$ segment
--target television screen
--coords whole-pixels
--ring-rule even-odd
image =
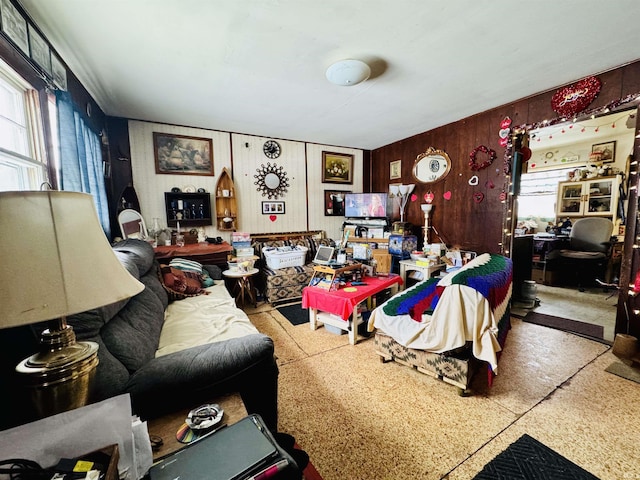
[[[387,217],[387,203],[388,197],[387,193],[349,193],[345,195],[345,217],[362,218],[382,218]]]

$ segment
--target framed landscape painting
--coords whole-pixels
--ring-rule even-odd
[[[156,174],[169,174],[214,175],[212,144],[212,140],[208,138],[202,138],[171,134],[165,133],[153,132],[153,141],[156,169]]]

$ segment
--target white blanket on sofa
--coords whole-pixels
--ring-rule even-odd
[[[216,285],[206,288],[209,294],[190,297],[170,303],[165,312],[165,318],[156,355],[158,357],[199,345],[207,344],[259,333],[246,314],[236,306],[235,301],[228,292],[223,281],[216,281]]]

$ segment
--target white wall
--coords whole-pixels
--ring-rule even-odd
[[[227,167],[233,176],[237,195],[239,231],[254,233],[275,233],[314,230],[324,230],[329,237],[338,240],[341,234],[340,229],[345,217],[324,216],[324,190],[335,190],[362,192],[363,166],[363,150],[276,139],[281,147],[281,155],[273,161],[264,155],[262,146],[268,138],[248,135],[138,121],[129,121],[133,183],[139,199],[141,210],[147,224],[151,226],[153,217],[160,217],[160,226],[166,226],[164,194],[174,187],[183,188],[188,185],[204,189],[212,194],[212,211],[215,210],[215,187],[223,167]],[[213,139],[214,176],[156,174],[153,146],[153,131]],[[282,166],[290,186],[283,196],[271,201],[285,201],[285,214],[275,216],[274,222],[268,214],[262,215],[262,202],[271,200],[262,196],[255,185],[257,169],[268,163]],[[350,154],[354,155],[353,184],[330,184],[321,182],[322,151]],[[206,234],[211,237],[220,236],[227,241],[230,236],[229,232],[221,232],[214,225],[205,227]]]

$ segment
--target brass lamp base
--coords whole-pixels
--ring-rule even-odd
[[[59,413],[86,405],[89,399],[91,385],[98,362],[97,352],[99,346],[94,342],[76,342],[72,327],[67,325],[63,318],[53,324],[51,328],[42,333],[40,352],[22,361],[16,366],[16,370],[21,376],[37,414],[41,418]]]

